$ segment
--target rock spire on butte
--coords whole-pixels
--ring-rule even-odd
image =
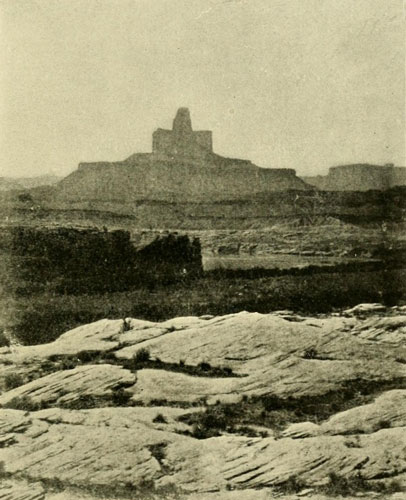
[[[293,169],[262,168],[247,160],[224,157],[213,152],[211,131],[203,130],[193,131],[189,110],[181,107],[177,112],[171,130],[158,128],[153,134],[152,153],[134,153],[123,161],[80,163],[78,169],[60,182],[55,198],[63,202],[76,203],[80,206],[96,206],[100,209],[116,210],[122,213],[137,213],[137,203],[142,201],[199,202],[205,203],[245,199],[266,195],[274,191],[314,189],[297,177]],[[144,213],[141,218],[145,220]]]
[[[154,154],[169,156],[184,156],[194,158],[205,158],[213,154],[212,139],[212,131],[193,131],[192,126],[189,109],[183,107],[178,109],[177,113],[173,121],[173,125],[172,130],[158,128],[153,134],[153,143],[152,150]]]

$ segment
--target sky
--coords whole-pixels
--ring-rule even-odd
[[[248,159],[262,167],[295,169],[301,175],[325,174],[330,166],[357,162],[405,164],[405,57],[404,8],[402,0],[0,0],[0,176],[32,176],[50,173],[66,175],[81,162],[122,160],[135,152],[151,152],[151,135],[155,128],[170,128],[178,107],[189,107],[194,129],[212,129],[215,152],[227,156]]]

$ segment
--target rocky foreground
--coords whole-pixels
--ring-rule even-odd
[[[326,316],[304,317],[285,311],[265,315],[245,312],[219,317],[185,317],[157,323],[128,318],[124,320],[104,320],[69,331],[50,344],[34,346],[11,345],[0,350],[0,448],[0,498],[12,500],[48,500],[116,498],[175,498],[195,500],[295,499],[360,498],[404,499],[406,492],[406,307],[385,308],[377,303]]]

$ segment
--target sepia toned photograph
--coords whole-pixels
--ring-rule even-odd
[[[0,0],[0,500],[406,500],[406,32],[404,0]]]

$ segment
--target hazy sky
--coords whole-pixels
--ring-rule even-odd
[[[177,107],[190,107],[194,129],[213,129],[215,151],[220,154],[249,159],[263,167],[293,167],[301,174],[323,173],[331,165],[356,162],[405,164],[405,50],[402,0],[0,0],[1,26],[1,120],[0,175],[30,176],[50,172],[65,174],[75,169],[80,161],[121,160],[133,153],[151,151],[151,134],[156,127],[170,127]]]

